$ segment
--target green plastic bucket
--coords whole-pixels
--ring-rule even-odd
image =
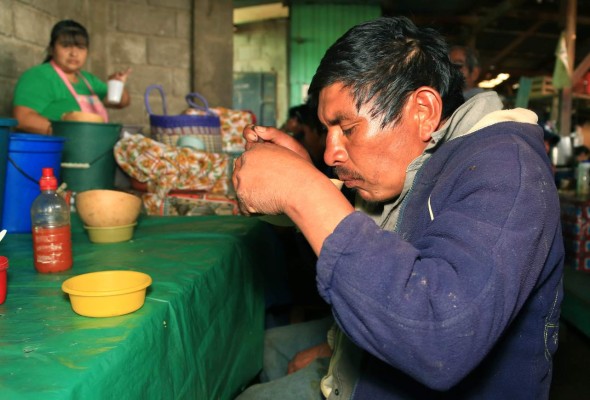
[[[119,139],[122,125],[110,123],[97,123],[70,121],[52,121],[53,135],[66,138],[62,159],[62,181],[67,184],[67,189],[76,192],[80,192],[95,189],[114,189],[116,163],[113,152],[114,146]]]
[[[4,200],[4,195],[6,175],[8,158],[8,152],[10,132],[10,128],[17,125],[17,120],[10,118],[0,118],[0,210],[3,210]],[[0,226],[2,226],[2,214],[0,211]]]

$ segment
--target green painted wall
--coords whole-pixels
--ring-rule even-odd
[[[381,15],[381,8],[377,5],[307,4],[299,4],[295,1],[291,3],[290,14],[289,45],[289,89],[290,106],[301,104],[305,99],[307,88],[325,51],[343,34],[350,28],[356,24],[376,18]]]

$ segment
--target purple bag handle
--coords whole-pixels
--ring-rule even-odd
[[[217,115],[209,109],[208,103],[204,97],[198,93],[194,92],[193,93],[189,93],[185,98],[187,103],[192,108],[200,109],[210,115]],[[196,98],[195,97],[199,99],[204,105],[204,107],[197,104],[192,101],[192,98]]]
[[[146,89],[144,97],[145,106],[148,113],[148,114],[152,115],[152,111],[150,106],[149,103],[149,95],[151,91],[155,89],[159,91],[162,100],[163,114],[163,115],[167,115],[166,97],[165,96],[164,91],[161,85],[151,85],[146,88]]]

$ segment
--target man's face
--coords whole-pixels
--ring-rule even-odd
[[[450,52],[449,57],[453,64],[461,66],[461,71],[465,79],[465,85],[466,89],[469,89],[475,87],[475,83],[479,76],[479,68],[475,68],[471,71],[468,67],[466,54],[463,50],[459,49],[454,49]]]
[[[426,145],[420,138],[415,118],[410,117],[410,105],[404,106],[401,119],[397,124],[381,129],[379,121],[370,116],[369,106],[365,105],[357,112],[351,92],[339,82],[325,88],[320,92],[318,114],[321,121],[328,129],[324,159],[327,164],[335,167],[335,172],[347,187],[356,189],[361,197],[370,201],[385,201],[397,197],[402,191],[408,165],[423,152]]]

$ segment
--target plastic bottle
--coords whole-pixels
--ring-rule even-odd
[[[34,263],[37,271],[43,273],[59,272],[70,269],[73,263],[72,254],[71,237],[70,214],[69,206],[61,195],[57,193],[57,180],[53,173],[53,168],[43,168],[41,178],[39,182],[41,193],[32,203],[31,212]]]
[[[577,175],[576,179],[577,179],[576,191],[578,195],[583,195],[585,196],[590,194],[590,162],[584,161],[578,164],[577,171]]]

